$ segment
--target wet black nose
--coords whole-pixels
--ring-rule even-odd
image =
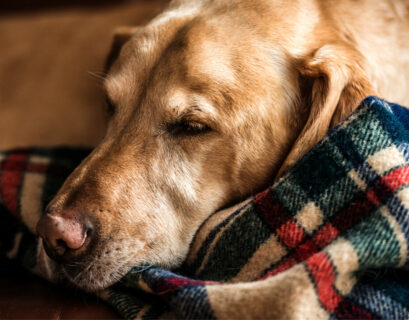
[[[50,257],[58,261],[70,262],[83,255],[87,250],[94,234],[94,227],[87,215],[76,210],[69,209],[71,210],[64,210],[49,212],[43,215],[37,225],[37,234],[43,239],[45,248]]]

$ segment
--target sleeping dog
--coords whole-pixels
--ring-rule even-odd
[[[47,253],[60,263],[67,277],[76,285],[88,291],[94,291],[112,285],[133,266],[151,264],[169,268],[179,266],[186,255],[191,241],[200,224],[214,211],[245,198],[270,184],[281,176],[333,126],[342,120],[368,95],[377,95],[409,106],[409,2],[402,0],[357,1],[309,0],[272,1],[267,0],[182,0],[172,2],[169,8],[145,26],[121,28],[117,30],[110,59],[110,68],[104,83],[107,96],[110,121],[105,138],[70,176],[47,208],[37,227]]]

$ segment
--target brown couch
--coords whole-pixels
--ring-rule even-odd
[[[112,1],[74,1],[18,0],[0,2],[0,98],[0,150],[24,146],[43,146],[67,144],[92,146],[96,144],[105,130],[105,119],[99,74],[103,71],[104,61],[109,51],[112,37],[112,31],[116,26],[141,24],[160,11],[167,2],[166,0]],[[76,290],[63,289],[49,284],[14,267],[3,266],[0,273],[0,318],[37,318],[56,319],[79,318],[114,318],[118,316],[114,311],[94,297],[86,295]]]

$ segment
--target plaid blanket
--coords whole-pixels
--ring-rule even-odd
[[[329,132],[327,136],[296,164],[287,175],[272,187],[234,207],[214,214],[207,219],[198,231],[183,266],[179,270],[170,271],[152,266],[136,266],[117,284],[97,294],[117,309],[124,318],[269,318],[284,319],[371,319],[376,318],[409,319],[409,274],[408,265],[409,219],[409,110],[369,96],[348,119]],[[57,148],[18,150],[0,153],[0,253],[9,259],[13,259],[32,271],[54,281],[64,281],[55,265],[45,256],[41,243],[33,234],[34,227],[45,206],[74,167],[88,154],[88,150]]]

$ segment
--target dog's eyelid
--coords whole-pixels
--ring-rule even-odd
[[[184,116],[173,121],[165,125],[167,131],[174,135],[197,135],[213,131],[212,125],[209,122],[199,118],[190,116]]]
[[[194,106],[196,107],[191,107],[186,110],[187,111],[183,113],[178,117],[178,121],[181,122],[194,123],[201,124],[207,126],[212,129],[216,129],[217,126],[215,117],[213,115],[203,111],[199,106]]]

